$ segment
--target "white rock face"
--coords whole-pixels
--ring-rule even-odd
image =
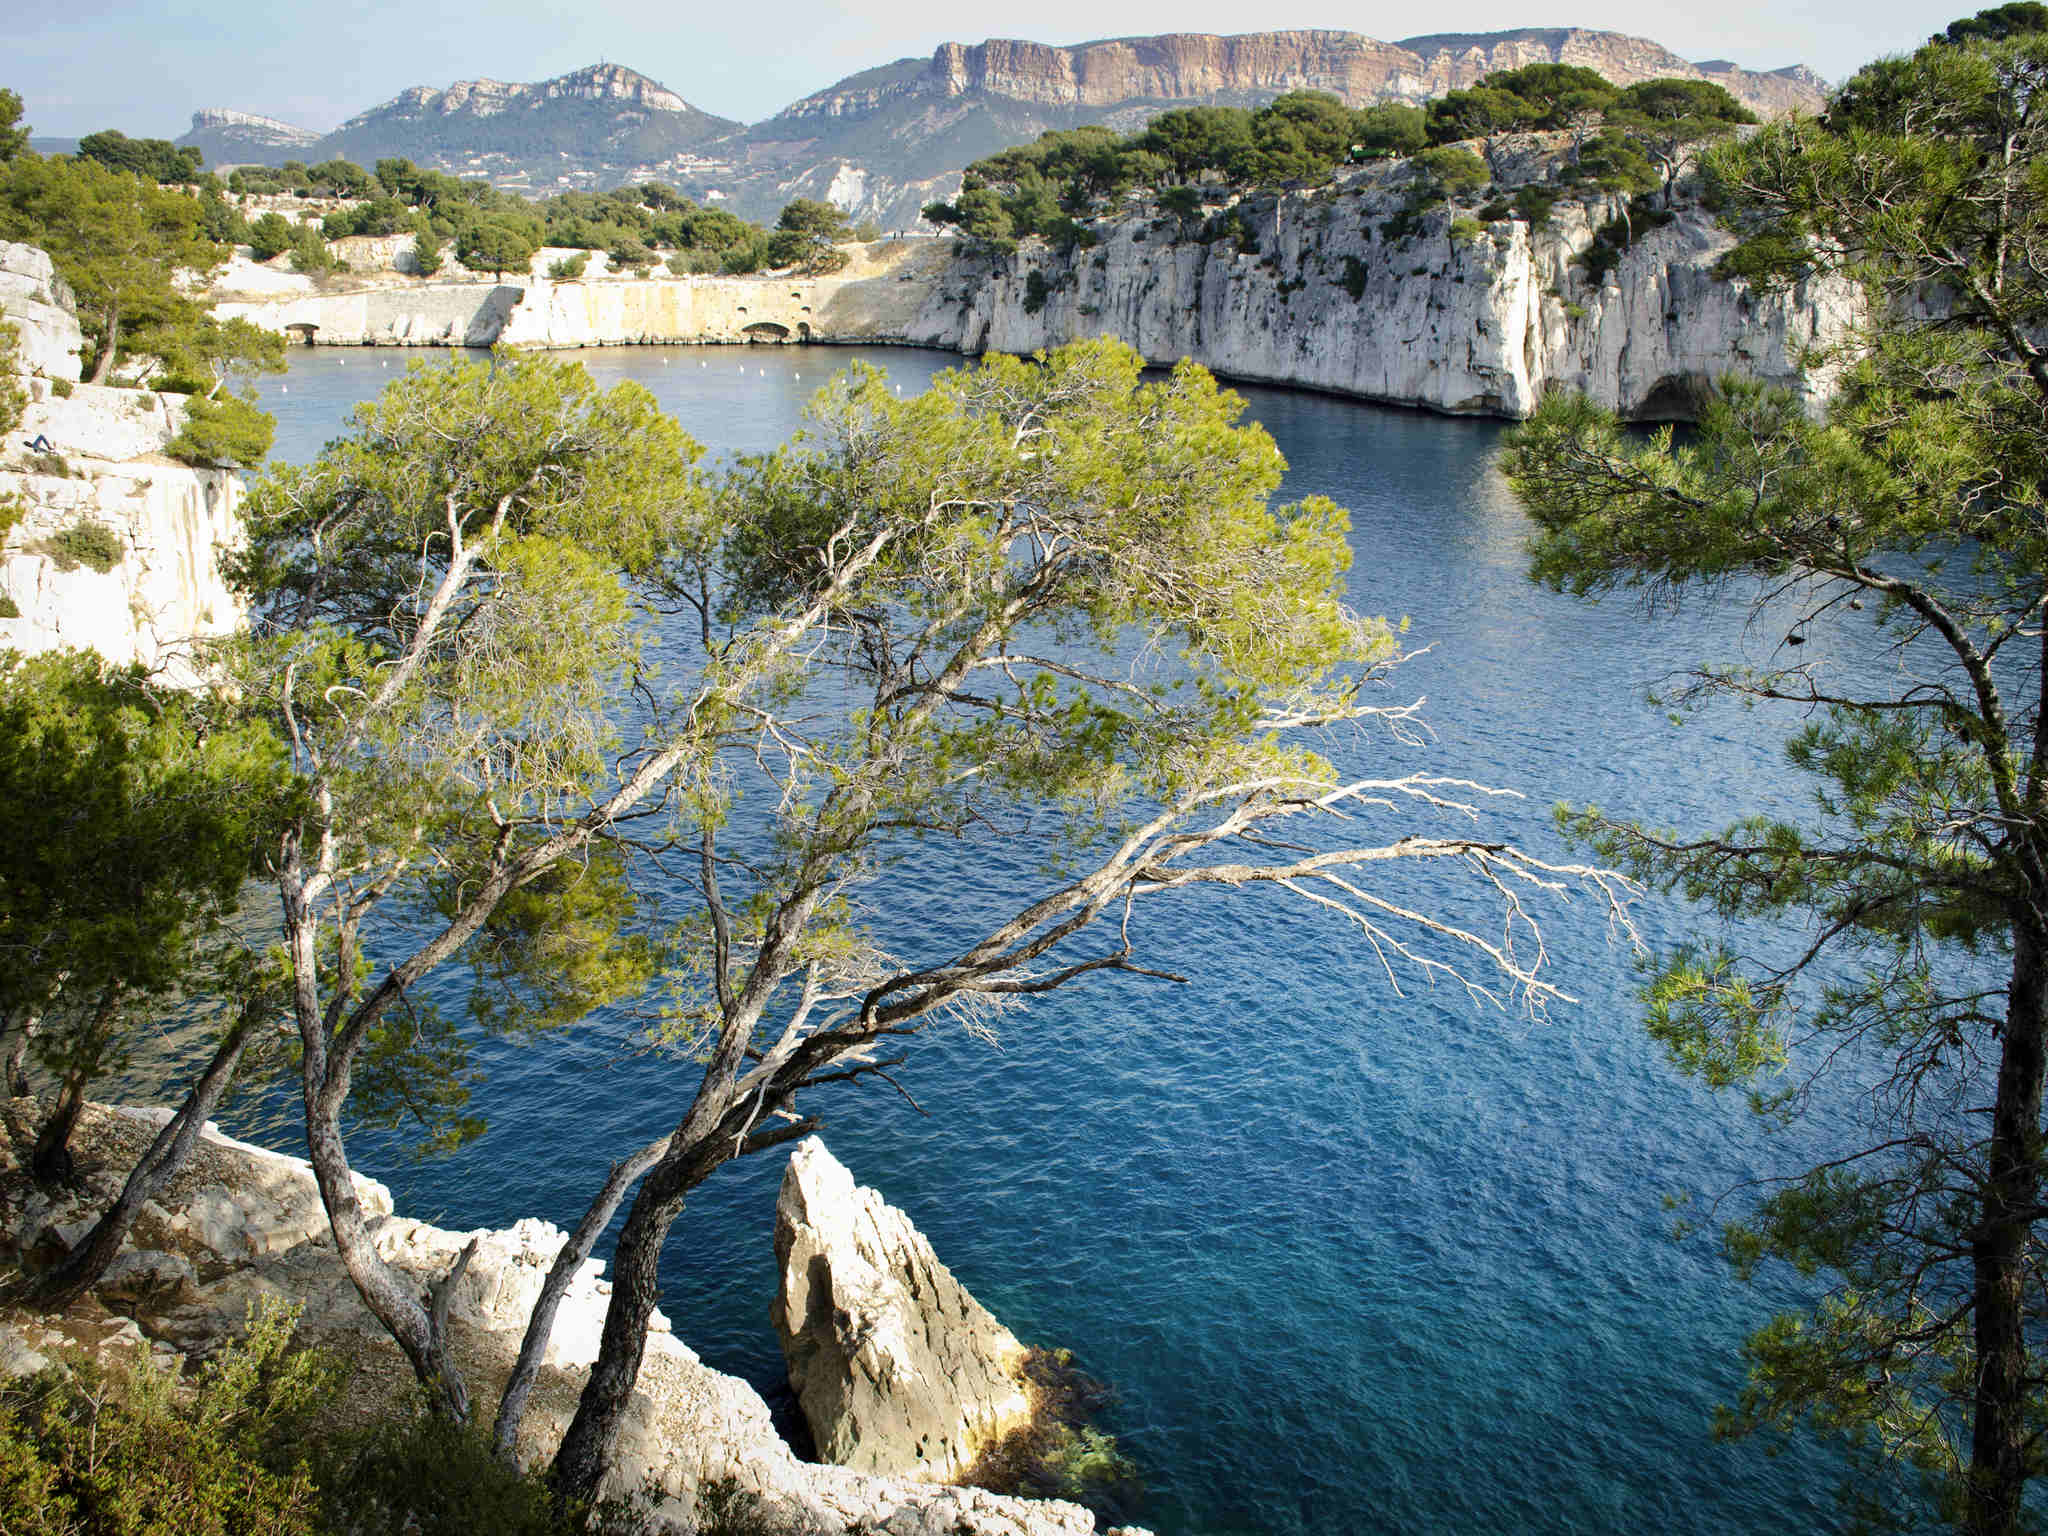
[[[1583,391],[1602,404],[1639,417],[1684,417],[1709,381],[1730,371],[1757,376],[1817,396],[1826,387],[1801,375],[1798,358],[1813,342],[1838,337],[1857,316],[1856,295],[1847,285],[1823,279],[1776,297],[1715,278],[1713,264],[1734,242],[1705,215],[1691,210],[1638,240],[1604,281],[1591,282],[1574,263],[1611,209],[1560,203],[1546,228],[1502,219],[1469,240],[1452,238],[1449,208],[1423,215],[1403,239],[1383,229],[1403,201],[1402,184],[1370,171],[1336,192],[1257,198],[1240,205],[1258,248],[1243,251],[1237,238],[1176,239],[1173,223],[1136,213],[1106,230],[1100,246],[1063,256],[1038,240],[962,274],[948,285],[965,296],[928,307],[912,336],[935,346],[1023,353],[1086,336],[1117,335],[1158,364],[1189,357],[1230,378],[1301,386],[1442,411],[1524,418],[1553,384]]]
[[[972,1465],[983,1449],[1032,1418],[1020,1371],[1025,1349],[952,1275],[911,1220],[871,1189],[859,1186],[817,1137],[809,1137],[792,1152],[777,1201],[775,1243],[781,1284],[771,1314],[799,1400],[824,1460],[867,1471],[952,1480]]]
[[[49,256],[37,247],[0,241],[0,318],[17,329],[17,364],[23,374],[74,381],[80,377],[79,353],[83,343],[70,292],[56,273]]]
[[[0,498],[15,498],[25,510],[0,549],[0,644],[29,656],[58,648],[89,648],[117,663],[140,662],[176,687],[197,682],[193,641],[230,632],[241,622],[241,607],[222,576],[222,553],[241,539],[242,482],[232,471],[193,469],[161,454],[183,424],[182,398],[78,383],[79,331],[69,297],[42,250],[0,243],[0,303],[22,334],[21,357],[43,359],[21,377],[29,398],[23,422],[0,446]],[[80,524],[111,531],[120,556],[105,572],[65,558],[54,541]],[[43,459],[27,447],[38,438],[47,438],[57,459]],[[47,304],[15,295],[32,291],[50,296]]]
[[[0,1374],[28,1372],[66,1342],[207,1354],[241,1331],[249,1305],[273,1296],[300,1306],[299,1340],[345,1352],[355,1364],[347,1408],[356,1415],[388,1411],[410,1392],[411,1368],[360,1302],[333,1249],[317,1187],[306,1161],[231,1140],[209,1125],[188,1169],[143,1213],[108,1285],[95,1294],[116,1314],[95,1313],[89,1301],[59,1320],[0,1324]],[[1076,1505],[1013,1498],[798,1461],[774,1430],[767,1406],[748,1384],[704,1366],[657,1315],[607,1493],[653,1492],[655,1530],[689,1536],[700,1528],[700,1489],[711,1483],[735,1490],[769,1528],[816,1536],[885,1532],[893,1536],[1094,1536],[1095,1519]],[[394,1213],[388,1188],[358,1174],[356,1184],[381,1255],[423,1286],[446,1273],[472,1237],[479,1248],[451,1302],[451,1349],[487,1416],[517,1355],[531,1303],[564,1238],[555,1226],[530,1218],[501,1231],[451,1232]],[[0,1135],[0,1258],[82,1235],[161,1124],[163,1113],[88,1106],[72,1142],[83,1186],[53,1201],[28,1182]],[[610,1290],[597,1261],[584,1265],[565,1298],[518,1444],[528,1463],[550,1455],[569,1423],[598,1344]],[[34,1124],[32,1102],[0,1103],[15,1123]]]

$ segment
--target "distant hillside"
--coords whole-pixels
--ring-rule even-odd
[[[236,113],[200,113],[180,144],[199,143],[212,160],[315,161],[339,155],[368,167],[387,155],[535,194],[656,179],[755,219],[769,219],[795,195],[826,199],[892,229],[912,227],[924,202],[953,193],[965,164],[1048,131],[1100,123],[1128,132],[1168,107],[1204,104],[1258,106],[1289,90],[1322,89],[1357,107],[1388,100],[1420,102],[1499,70],[1542,61],[1588,66],[1621,85],[1662,76],[1715,80],[1764,115],[1820,107],[1824,83],[1803,67],[1756,73],[1719,60],[1694,65],[1647,38],[1563,27],[1480,34],[1431,34],[1393,43],[1335,30],[1116,38],[1063,47],[1009,39],[943,44],[927,59],[904,59],[850,76],[750,128],[702,112],[644,75],[609,63],[532,85],[471,80],[443,90],[415,87],[320,139],[288,125]]]
[[[538,83],[508,83],[485,79],[458,82],[442,91],[418,86],[322,135],[249,114],[224,111],[194,113],[193,129],[176,143],[201,146],[211,163],[240,161],[276,165],[293,158],[313,163],[339,156],[369,168],[383,157],[404,157],[447,172],[484,176],[501,185],[548,192],[574,186],[616,185],[629,170],[670,166],[695,146],[739,129],[741,124],[702,112],[657,82],[624,66],[603,63]]]
[[[337,156],[368,166],[384,156],[406,156],[421,164],[490,177],[496,183],[549,189],[580,173],[604,180],[610,170],[664,164],[742,125],[703,112],[653,80],[621,65],[601,64],[535,84],[510,84],[487,80],[459,82],[442,92],[419,86],[351,120],[319,142],[315,152],[321,159]]]

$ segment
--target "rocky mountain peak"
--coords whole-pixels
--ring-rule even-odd
[[[233,158],[232,150],[299,149],[319,141],[320,134],[270,117],[229,109],[203,109],[192,113],[190,131],[179,143],[196,142],[213,157],[226,156]]]

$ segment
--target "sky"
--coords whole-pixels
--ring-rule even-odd
[[[647,0],[491,0],[375,0],[316,6],[266,0],[55,0],[9,22],[0,85],[19,91],[36,134],[69,137],[114,126],[134,136],[176,137],[196,108],[225,107],[267,115],[321,133],[417,84],[441,88],[459,79],[540,80],[606,59],[648,74],[707,112],[752,123],[855,72],[908,56],[928,56],[940,42],[1015,36],[1055,44],[1175,31],[1230,33],[1258,29],[1338,29],[1393,41],[1425,31],[1481,32],[1532,26],[1578,26],[1647,36],[1689,59],[1724,58],[1761,70],[1801,62],[1838,81],[1874,57],[1910,49],[1971,6],[1910,0],[1722,0],[1548,0],[1555,9],[1533,14],[1524,0],[1462,0],[1450,7],[1339,5],[1311,0],[1252,11],[1216,0],[1045,0],[1026,11],[899,0],[862,11],[797,0],[768,7]]]

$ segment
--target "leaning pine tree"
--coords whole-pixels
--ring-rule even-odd
[[[2028,1485],[2043,1469],[2048,1412],[2048,1272],[2043,1263],[2042,1106],[2048,1027],[2048,374],[2048,9],[2025,3],[1982,14],[1915,53],[1862,70],[1821,119],[1782,123],[1705,156],[1704,168],[1742,242],[1727,261],[1733,273],[1765,286],[1838,273],[1860,282],[1870,320],[1833,361],[1847,369],[1825,419],[1811,419],[1789,394],[1728,380],[1692,439],[1632,437],[1580,399],[1554,398],[1511,442],[1507,472],[1541,528],[1534,574],[1581,595],[1631,588],[1658,602],[1690,588],[1739,585],[1786,640],[1765,668],[1702,668],[1689,693],[1790,709],[1803,722],[1787,751],[1816,789],[1812,815],[1747,817],[1718,834],[1678,834],[1582,812],[1574,825],[1605,856],[1732,919],[1776,918],[1790,927],[1782,950],[1749,925],[1670,954],[1645,990],[1651,1031],[1682,1065],[1717,1085],[1752,1082],[1799,1060],[1790,1089],[1756,1088],[1761,1111],[1796,1114],[1812,1076],[1845,1067],[1866,1092],[1865,1136],[1782,1184],[1724,1236],[1741,1272],[1776,1258],[1833,1281],[1811,1312],[1782,1316],[1748,1340],[1749,1384],[1723,1432],[1810,1426],[1870,1454],[1892,1479],[1858,1484],[1865,1513],[1906,1517],[1916,1488],[1963,1530],[2002,1536],[2039,1523]],[[1825,637],[1844,664],[1809,661]]]
[[[277,852],[312,1160],[348,1272],[447,1414],[468,1416],[471,1395],[447,1348],[448,1276],[422,1296],[375,1253],[350,1182],[343,1112],[422,1104],[463,1133],[462,1029],[429,1007],[429,978],[468,965],[475,1023],[518,1028],[573,1021],[608,1000],[664,995],[666,1040],[688,1061],[658,1141],[623,1155],[555,1266],[498,1409],[498,1439],[509,1450],[564,1284],[629,1194],[600,1354],[554,1467],[559,1490],[585,1501],[603,1480],[641,1362],[662,1247],[690,1192],[726,1162],[808,1131],[810,1090],[853,1085],[892,1066],[891,1046],[943,1019],[977,1027],[1051,989],[1098,978],[1160,984],[1142,951],[1147,909],[1176,889],[1272,887],[1341,913],[1387,965],[1538,1006],[1557,995],[1528,902],[1584,887],[1618,906],[1626,887],[1595,870],[1547,864],[1474,831],[1481,787],[1419,772],[1355,767],[1415,714],[1375,689],[1401,657],[1396,631],[1344,607],[1345,517],[1325,500],[1272,507],[1283,464],[1271,441],[1199,367],[1149,382],[1131,349],[1106,341],[949,372],[912,400],[858,368],[820,393],[805,436],[708,484],[692,470],[695,447],[632,385],[600,394],[577,365],[537,359],[411,371],[309,468],[277,472],[252,495],[247,581],[261,619],[246,660],[246,697],[270,701],[307,789]],[[952,904],[980,937],[934,953],[890,954],[861,919],[900,900],[888,857],[907,838],[1019,841],[1063,871],[1021,902],[963,887]],[[1503,913],[1484,933],[1408,905],[1383,869],[1412,860],[1462,867]]]

